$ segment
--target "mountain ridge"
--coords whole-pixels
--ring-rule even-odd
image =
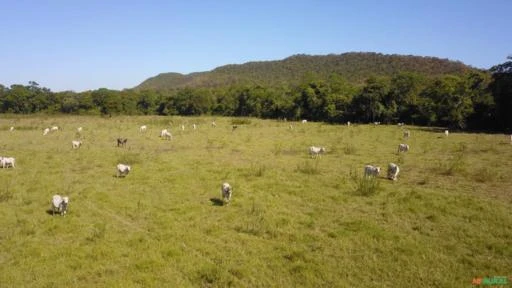
[[[207,88],[240,84],[248,84],[270,86],[296,84],[307,75],[313,74],[320,78],[325,78],[332,74],[338,74],[353,83],[363,83],[369,76],[391,76],[401,72],[415,73],[431,77],[449,74],[461,74],[473,70],[481,70],[457,61],[429,56],[386,54],[371,52],[348,52],[340,54],[317,55],[295,54],[280,60],[252,61],[241,64],[228,64],[217,67],[209,71],[197,72],[186,74],[171,72],[161,73],[145,80],[132,89],[137,90],[153,89],[158,90],[167,90],[187,87],[198,88]]]

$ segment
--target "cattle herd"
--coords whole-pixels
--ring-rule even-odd
[[[53,195],[51,202],[51,208],[52,214],[57,213],[61,215],[66,215],[69,201],[69,197],[63,197],[59,195]],[[232,186],[228,183],[221,184],[221,194],[223,203],[229,203],[231,199],[233,190]],[[387,178],[396,182],[400,169],[396,163],[389,163],[387,169]],[[364,177],[376,177],[380,174],[381,170],[380,166],[368,165],[364,165]],[[120,163],[116,167],[116,177],[125,177],[131,172],[131,165]],[[310,146],[308,149],[311,158],[319,158],[322,154],[326,153],[326,148],[319,146]],[[0,157],[0,168],[15,168],[15,157]],[[167,140],[172,140],[172,135],[166,128],[160,131],[160,138]],[[404,153],[409,151],[409,144],[399,143],[397,153]],[[43,129],[43,136],[61,129],[58,125]],[[125,147],[128,140],[127,138],[117,138],[117,147]],[[82,145],[82,141],[78,140],[72,140],[72,149],[79,149]],[[411,135],[410,130],[403,130],[403,137],[406,141]],[[145,124],[139,127],[140,133],[145,133],[148,128]],[[76,134],[80,136],[83,128],[78,126]],[[212,120],[211,127],[213,128],[218,125]],[[236,125],[232,125],[232,132],[239,127]],[[444,134],[446,138],[449,134],[449,131],[445,129]],[[193,130],[197,129],[197,125],[193,124]],[[15,127],[10,127],[9,131],[14,131]],[[307,123],[307,120],[302,120],[303,125]],[[512,145],[512,135],[510,135],[510,142]],[[381,122],[375,122],[374,125],[379,125]],[[181,129],[184,130],[185,126],[181,124]],[[399,123],[398,126],[403,126],[403,123]],[[352,125],[348,121],[347,126]],[[290,129],[294,128],[290,123]]]

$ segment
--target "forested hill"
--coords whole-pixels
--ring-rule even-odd
[[[184,75],[177,73],[163,73],[144,81],[133,89],[140,90],[145,89],[166,90],[176,88],[190,87],[194,88],[203,87],[216,87],[237,84],[255,84],[265,86],[273,86],[287,84],[297,84],[306,76],[314,73],[318,77],[323,78],[334,73],[339,75],[354,84],[362,83],[371,76],[392,76],[400,72],[411,72],[429,77],[450,74],[460,75],[467,71],[476,69],[459,62],[439,58],[405,55],[388,55],[377,53],[352,52],[337,55],[333,54],[319,56],[303,55],[294,55],[283,60],[254,62],[236,65],[225,65],[208,72],[201,72]]]

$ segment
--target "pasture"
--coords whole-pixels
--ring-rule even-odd
[[[0,169],[0,287],[470,287],[474,276],[512,276],[512,213],[512,145],[507,135],[473,134],[451,132],[447,138],[442,130],[406,126],[412,136],[404,141],[402,127],[391,125],[330,125],[322,123],[281,122],[270,120],[203,117],[193,118],[145,116],[104,118],[88,116],[4,116],[0,120],[0,156],[16,157],[16,167]],[[55,194],[70,196],[67,216],[53,216],[49,213],[51,196]],[[234,189],[230,205],[222,205],[220,188],[223,182],[229,182]],[[379,165],[383,170],[377,179],[362,178],[365,164]],[[385,179],[388,162],[399,164],[400,170],[397,182]],[[115,177],[117,163],[131,164],[131,172],[124,178]],[[308,153],[308,146],[325,146],[327,152],[314,159]],[[172,140],[160,139],[160,131],[166,128],[173,134]],[[409,143],[411,151],[397,154],[399,143]],[[63,128],[43,136],[43,129],[54,125]],[[128,138],[125,147],[117,147],[116,138]],[[82,140],[80,149],[72,149],[71,140]],[[148,130],[140,132],[139,127],[145,124]],[[81,126],[84,130],[78,135],[76,129]],[[215,118],[216,128],[209,125]]]

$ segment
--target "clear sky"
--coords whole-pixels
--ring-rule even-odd
[[[28,81],[35,81],[55,92],[66,90],[81,91],[102,88],[117,89],[132,88],[148,78],[164,72],[190,73],[210,70],[226,64],[239,64],[252,61],[279,60],[295,54],[325,55],[356,51],[440,57],[460,61],[471,66],[486,69],[494,65],[505,62],[508,55],[512,55],[512,0],[410,0],[394,1],[376,0],[372,1],[312,0],[260,0],[256,1],[230,0],[137,1],[125,0],[68,0],[30,1],[24,0],[8,1],[0,0],[0,84],[7,86],[14,84],[28,85]]]

